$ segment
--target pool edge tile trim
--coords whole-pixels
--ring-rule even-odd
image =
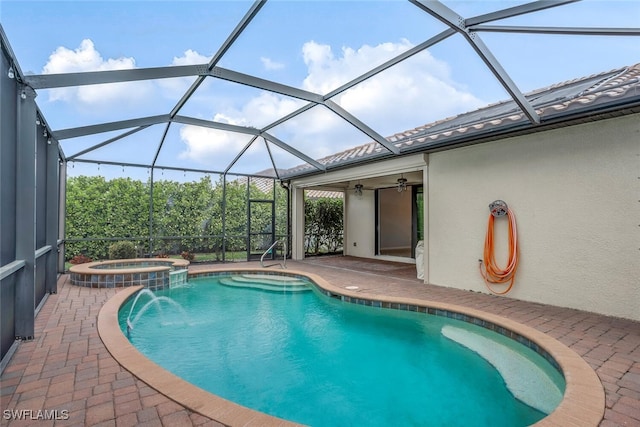
[[[373,308],[397,309],[444,316],[469,322],[495,331],[515,340],[539,353],[560,370],[566,383],[563,399],[553,412],[534,425],[539,427],[556,426],[598,426],[604,416],[605,404],[605,395],[603,386],[594,370],[576,352],[550,336],[533,328],[503,317],[471,308],[428,300],[368,294],[365,290],[353,291],[335,286],[316,274],[293,270],[270,271],[259,268],[230,268],[223,270],[206,270],[188,274],[190,278],[207,277],[229,273],[253,273],[298,276],[310,279],[320,292],[329,297],[351,303],[367,305]],[[139,352],[128,340],[119,328],[118,319],[119,308],[143,286],[136,286],[123,289],[105,303],[98,316],[98,332],[109,353],[126,369],[138,378],[167,397],[200,414],[227,425],[295,426],[299,424],[265,414],[224,399],[187,382],[154,363]]]

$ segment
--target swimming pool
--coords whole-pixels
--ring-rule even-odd
[[[215,274],[190,280],[189,285],[155,293],[166,303],[154,301],[152,297],[131,298],[120,310],[120,326],[126,332],[128,321],[133,327],[130,340],[141,352],[169,371],[217,395],[248,407],[286,419],[315,426],[336,425],[389,425],[404,419],[403,424],[428,425],[528,425],[541,419],[559,403],[564,386],[562,376],[544,357],[510,338],[486,329],[489,324],[474,324],[474,317],[448,316],[448,312],[418,313],[421,307],[395,306],[398,310],[375,310],[370,307],[383,307],[384,302],[364,300],[349,304],[332,292],[321,292],[311,282],[302,288],[287,278],[284,288],[260,279],[257,286],[248,285],[244,274]],[[544,385],[536,384],[536,376],[526,376],[525,369],[532,369],[542,376]],[[525,384],[509,384],[514,377]],[[526,354],[526,361],[518,360],[521,354]],[[550,402],[539,400],[554,395]]]

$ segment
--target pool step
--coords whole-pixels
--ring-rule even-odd
[[[486,360],[497,369],[503,378],[508,389],[516,398],[528,405],[546,414],[550,414],[562,400],[563,392],[560,388],[538,365],[516,350],[506,345],[493,340],[489,338],[458,327],[446,325],[441,330],[442,335],[473,351]]]
[[[236,275],[229,277],[221,278],[220,283],[227,286],[261,289],[269,291],[280,292],[302,292],[312,290],[306,282],[297,278],[288,276],[264,275]]]

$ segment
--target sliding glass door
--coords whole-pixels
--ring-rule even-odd
[[[423,185],[407,187],[405,191],[398,192],[396,187],[380,189],[376,191],[376,254],[379,255],[409,258],[415,258],[415,248],[418,241],[424,239],[424,208]]]

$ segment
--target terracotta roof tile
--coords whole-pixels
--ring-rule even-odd
[[[640,101],[640,63],[632,66],[558,83],[526,94],[527,98],[540,116],[543,123],[547,119],[555,118],[564,114],[591,114],[594,107],[624,100],[629,97],[629,103]],[[520,123],[524,127],[532,127],[513,99],[491,104],[479,109],[400,132],[385,138],[401,150],[409,148],[413,152],[423,146],[427,150],[430,144],[440,142],[445,146],[448,141],[452,143],[463,137],[481,136],[490,131],[502,130]],[[323,165],[334,166],[343,162],[367,159],[389,154],[386,150],[375,142],[370,142],[317,160]],[[288,177],[315,171],[311,165],[303,164],[282,172],[281,176]]]

